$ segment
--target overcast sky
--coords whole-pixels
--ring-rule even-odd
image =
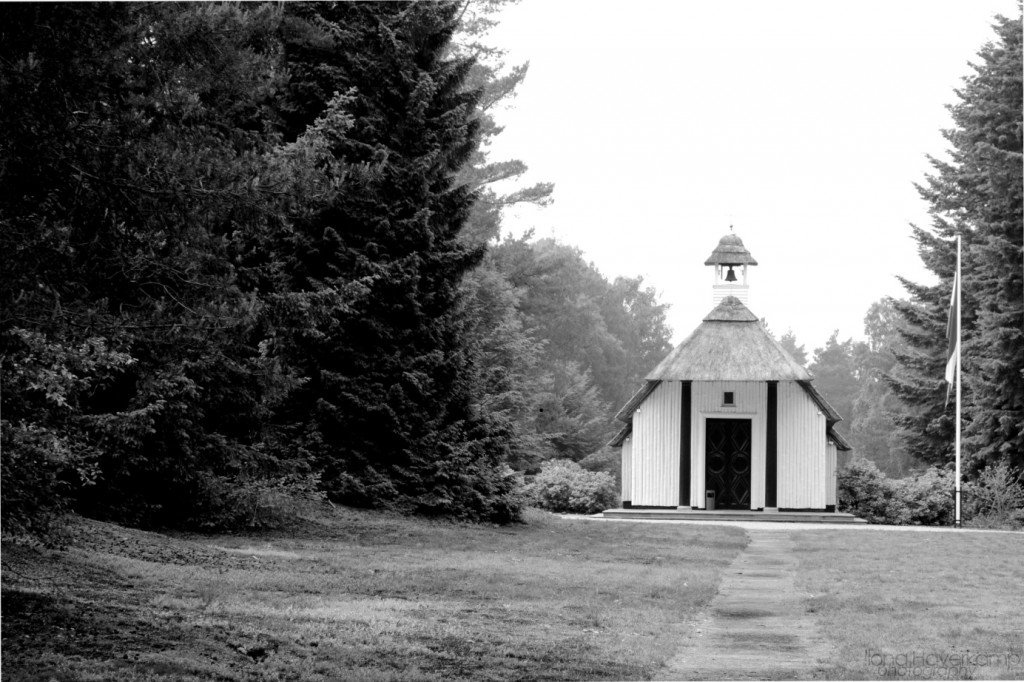
[[[678,344],[712,307],[711,269],[702,265],[731,224],[760,265],[751,269],[750,307],[778,336],[791,328],[808,351],[823,345],[835,328],[842,338],[863,338],[863,318],[870,304],[886,295],[902,296],[895,274],[930,282],[918,259],[908,224],[929,225],[926,209],[914,187],[929,169],[925,154],[942,155],[947,146],[939,131],[951,125],[946,109],[981,46],[994,37],[990,27],[995,14],[1016,15],[1015,0],[908,0],[808,1],[636,0],[629,2],[566,0],[526,0],[506,12],[492,39],[510,50],[510,62],[530,61],[529,73],[512,105],[497,116],[506,127],[493,146],[492,159],[518,158],[531,167],[526,182],[555,182],[554,203],[548,208],[513,211],[506,216],[506,233],[528,229],[579,247],[606,277],[641,275],[670,306],[669,321]]]

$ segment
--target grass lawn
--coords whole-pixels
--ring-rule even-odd
[[[800,565],[797,585],[811,595],[807,605],[835,646],[835,677],[853,679],[1024,679],[1024,533],[905,532],[870,529],[853,531],[806,531],[795,536]]]
[[[40,550],[3,543],[2,646],[3,680],[153,680],[638,679],[650,677],[677,649],[697,612],[713,597],[721,571],[748,542],[742,530],[717,527],[586,522],[531,512],[527,524],[510,527],[478,527],[340,509],[320,512],[288,532],[258,536],[172,537],[77,519],[67,551]]]

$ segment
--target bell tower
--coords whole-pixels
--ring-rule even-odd
[[[748,266],[754,266],[758,263],[744,246],[741,239],[733,233],[730,225],[730,233],[723,236],[711,255],[705,262],[705,266],[714,266],[713,302],[716,306],[725,296],[736,296],[745,306],[749,303]]]

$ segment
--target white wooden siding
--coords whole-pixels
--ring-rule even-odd
[[[717,306],[725,297],[730,296],[736,297],[745,305],[749,305],[749,286],[745,285],[729,284],[715,284],[713,287],[713,305]]]
[[[706,419],[711,418],[751,419],[751,509],[764,508],[766,445],[767,382],[749,381],[694,381],[691,390],[691,505],[701,508],[705,506],[706,481],[705,454],[705,435]],[[722,405],[724,395],[728,390],[734,393],[734,406]]]
[[[621,448],[621,501],[630,501],[632,473],[632,437],[630,436],[623,441]]]
[[[631,486],[631,501],[633,506],[678,506],[679,495],[681,435],[682,385],[680,381],[662,381],[647,397],[633,414],[633,428],[631,454],[632,465]]]
[[[826,419],[812,399],[796,381],[781,381],[778,385],[777,502],[779,508],[800,509],[824,509],[826,502]]]
[[[833,441],[829,440],[827,446],[826,493],[826,505],[837,505],[837,463],[838,451],[837,447]]]

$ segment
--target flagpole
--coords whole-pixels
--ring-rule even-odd
[[[956,324],[956,374],[955,378],[956,388],[955,457],[955,515],[954,528],[961,528],[961,522],[961,320],[961,291],[962,287],[961,276],[961,237],[958,233],[957,238],[956,289],[956,311],[957,315]]]

